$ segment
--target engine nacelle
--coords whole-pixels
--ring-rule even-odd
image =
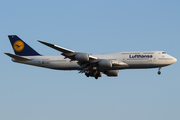
[[[109,71],[105,71],[104,74],[106,74],[108,76],[118,76],[119,72],[119,70],[107,70]]]
[[[100,60],[98,63],[99,67],[104,68],[111,68],[112,66],[112,61],[108,60]]]
[[[89,54],[85,53],[76,53],[75,58],[76,60],[83,61],[89,61]]]

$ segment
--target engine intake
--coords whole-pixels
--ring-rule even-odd
[[[76,53],[75,58],[76,60],[83,61],[89,61],[89,54],[85,53]]]

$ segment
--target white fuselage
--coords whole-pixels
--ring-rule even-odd
[[[169,55],[162,51],[139,51],[135,52],[124,52],[110,53],[108,54],[92,55],[100,59],[105,59],[115,61],[121,61],[127,64],[129,65],[127,66],[116,66],[109,69],[111,70],[130,69],[151,68],[162,67],[173,64],[174,63],[177,61],[175,58]],[[24,56],[32,59],[30,60],[32,61],[20,61],[13,59],[14,63],[15,62],[32,65],[42,67],[59,70],[79,70],[83,69],[77,64],[77,61],[72,61],[69,59],[64,59],[64,56]]]

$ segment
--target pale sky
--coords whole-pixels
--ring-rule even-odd
[[[0,38],[3,43],[0,48],[1,53],[0,78],[0,119],[3,120],[180,120],[180,76],[179,61],[171,66],[162,68],[161,75],[157,75],[158,68],[154,69],[128,70],[119,70],[119,77],[108,77],[105,75],[97,80],[93,78],[88,78],[83,74],[78,74],[78,71],[59,71],[15,63],[13,63],[9,57],[4,54],[4,52],[14,53],[7,36],[10,35],[17,35],[33,48],[41,54],[46,55],[60,55],[61,53],[44,45],[36,41],[41,40],[55,44],[75,51],[96,54],[126,51],[153,51],[157,50],[166,52],[179,60],[180,42],[180,1],[176,0],[118,0],[76,0],[30,0],[1,0],[0,3]]]

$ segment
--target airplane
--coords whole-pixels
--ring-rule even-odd
[[[32,48],[16,35],[8,35],[10,41],[12,46],[15,53],[15,54],[8,53],[4,53],[13,59],[11,60],[14,62],[31,65],[41,67],[58,70],[77,70],[80,72],[78,73],[83,73],[88,77],[95,77],[95,79],[97,79],[102,76],[103,73],[109,77],[114,77],[118,76],[119,72],[119,70],[128,69],[140,69],[155,68],[159,68],[158,71],[159,76],[161,73],[161,68],[172,64],[176,62],[178,60],[177,59],[167,54],[163,51],[141,51],[125,52],[121,52],[102,54],[95,55],[79,52],[78,52],[61,47],[47,42],[39,41],[38,39],[38,43],[39,42],[60,52],[61,52],[61,55],[57,56],[46,56],[42,55],[37,52]]]

